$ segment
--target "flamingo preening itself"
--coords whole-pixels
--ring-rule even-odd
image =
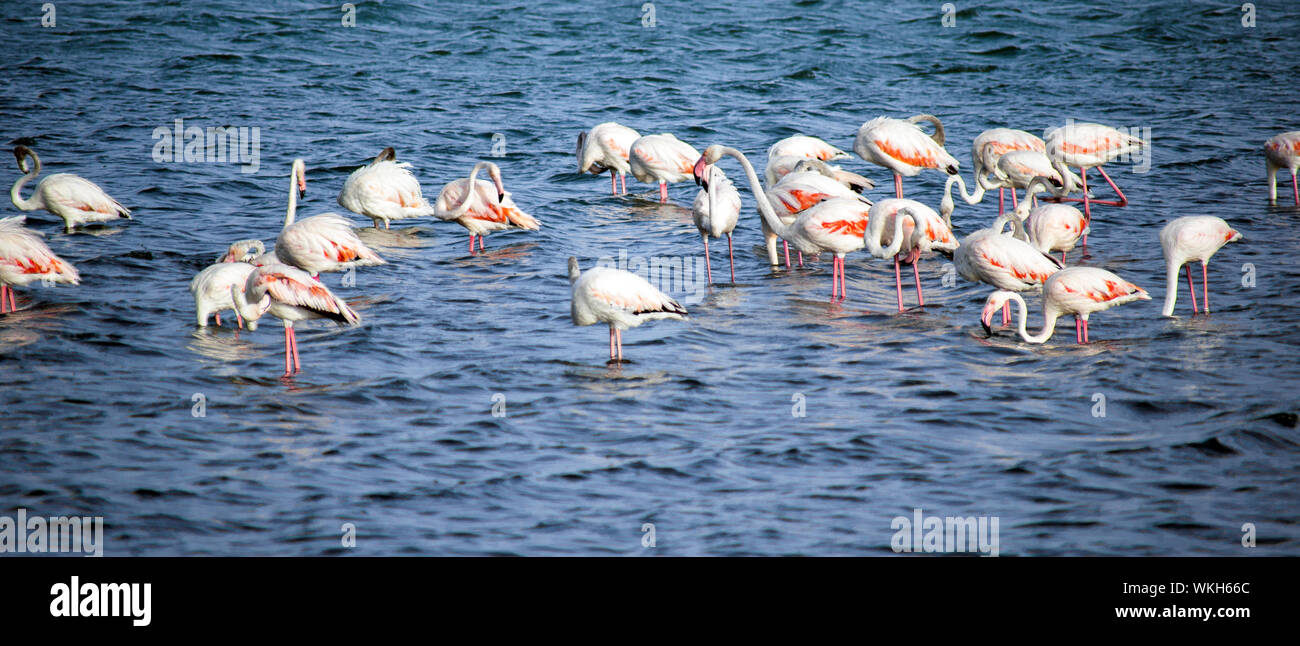
[[[656,288],[639,275],[627,271],[610,267],[596,267],[581,273],[576,257],[569,257],[568,262],[568,275],[571,285],[571,318],[574,325],[581,326],[604,323],[610,327],[610,361],[623,361],[621,332],[652,320],[669,319],[686,320],[687,312],[679,303]]]
[[[469,177],[450,182],[442,188],[435,203],[435,216],[441,220],[455,222],[466,228],[469,233],[469,252],[474,255],[474,241],[477,236],[480,251],[484,250],[483,238],[493,232],[514,228],[529,230],[538,230],[542,224],[538,220],[523,211],[514,203],[510,192],[505,190],[499,166],[491,162],[477,162],[471,170]],[[478,173],[484,169],[488,171],[491,181],[477,179]]]
[[[35,151],[19,144],[14,150],[20,172],[25,173],[11,187],[11,201],[19,210],[28,211],[43,209],[64,219],[65,231],[69,233],[76,227],[86,224],[110,221],[121,218],[130,219],[131,212],[92,182],[73,174],[59,173],[47,176],[38,183],[30,199],[21,198],[21,190],[24,184],[36,178],[41,172],[41,162]],[[28,157],[35,166],[28,172]]]
[[[25,216],[11,216],[0,220],[0,313],[17,311],[13,286],[23,287],[37,281],[48,285],[58,283],[79,285],[79,274],[74,266],[58,257],[44,242],[41,233],[24,227]]]
[[[850,158],[850,154],[831,145],[820,138],[802,135],[795,135],[781,140],[773,144],[768,150],[768,160],[789,156],[802,158],[817,159],[825,162]]]
[[[878,202],[870,208],[867,228],[864,235],[865,246],[874,257],[883,259],[892,257],[894,261],[898,311],[904,311],[901,283],[900,262],[912,263],[919,306],[925,306],[919,271],[919,257],[924,251],[937,250],[949,255],[959,248],[959,243],[941,216],[932,209],[914,200],[895,198],[889,198]]]
[[[1057,201],[1082,201],[1084,205],[1084,215],[1090,226],[1091,218],[1091,205],[1095,204],[1124,207],[1128,204],[1127,198],[1101,166],[1119,157],[1135,153],[1147,145],[1146,141],[1109,126],[1093,123],[1071,123],[1048,132],[1045,140],[1048,157],[1066,167],[1073,166],[1080,168],[1080,182],[1083,198],[1070,198],[1056,197]],[[1093,200],[1088,192],[1087,179],[1087,169],[1095,167],[1119,198],[1115,201]],[[1087,235],[1082,237],[1083,247],[1087,247]]]
[[[1076,322],[1076,343],[1089,344],[1088,323],[1090,314],[1119,305],[1139,300],[1151,300],[1146,291],[1106,270],[1093,267],[1068,267],[1053,274],[1043,283],[1044,325],[1038,334],[1032,336],[1027,330],[1027,306],[1023,298],[1014,291],[998,290],[989,295],[981,316],[981,323],[987,333],[991,333],[992,317],[997,310],[1002,309],[1012,300],[1019,305],[1018,333],[1025,342],[1043,344],[1053,335],[1057,320],[1064,315],[1074,315]]]
[[[626,195],[626,173],[631,170],[629,157],[632,146],[641,135],[632,129],[614,122],[604,122],[578,134],[576,155],[578,159],[579,173],[599,174],[608,170],[611,178],[611,194],[619,195],[618,179],[622,182],[621,193]]]
[[[1194,315],[1202,310],[1207,315],[1210,311],[1208,300],[1208,263],[1211,257],[1227,243],[1243,240],[1244,236],[1227,224],[1225,220],[1212,216],[1184,216],[1171,221],[1161,230],[1160,239],[1167,270],[1166,294],[1162,316],[1172,316],[1176,304],[1178,287],[1178,269],[1186,263],[1188,284]],[[1201,261],[1203,277],[1203,299],[1198,309],[1190,262]]]
[[[786,225],[791,224],[799,213],[825,200],[838,197],[857,198],[870,207],[871,201],[857,195],[860,190],[841,180],[841,171],[820,160],[809,158],[799,158],[798,162],[789,172],[782,175],[773,183],[769,174],[770,187],[765,193],[778,218]],[[779,262],[776,249],[777,234],[767,226],[765,220],[761,222],[770,264],[775,266]],[[786,268],[791,267],[788,241],[784,242]],[[870,180],[854,175],[866,182],[866,186],[871,186]],[[803,266],[802,253],[799,253],[799,265]],[[769,159],[768,173],[773,168]]]
[[[693,218],[695,225],[703,238],[709,282],[712,283],[708,244],[709,237],[719,238],[723,235],[727,236],[731,276],[731,282],[735,284],[734,253],[732,242],[732,233],[737,225],[742,204],[740,196],[733,184],[716,165],[708,165],[701,183],[702,189],[696,198],[693,207]]]
[[[256,330],[258,319],[267,314],[282,320],[285,331],[285,378],[301,369],[295,332],[293,326],[295,321],[319,318],[325,318],[355,326],[360,324],[360,316],[326,287],[303,270],[283,264],[271,264],[251,270],[242,289],[238,286],[231,285],[230,293],[236,312],[247,324],[248,330]]]
[[[938,169],[955,176],[959,168],[959,162],[944,149],[945,136],[942,124],[938,118],[932,115],[922,114],[903,120],[881,116],[866,122],[860,127],[855,138],[854,151],[865,160],[887,168],[894,174],[896,198],[903,198],[901,176],[915,176],[925,169]],[[935,125],[934,135],[926,135],[916,123],[927,121]]]
[[[1297,172],[1300,168],[1300,131],[1293,131],[1279,134],[1269,139],[1264,146],[1269,187],[1269,198],[1271,203],[1276,203],[1277,197],[1277,173],[1281,170],[1288,170],[1292,177],[1293,193],[1296,206],[1300,207],[1300,186],[1297,182]]]
[[[700,154],[697,150],[669,133],[642,136],[633,143],[629,157],[630,168],[634,176],[643,183],[658,183],[661,203],[666,203],[668,199],[666,183],[687,181],[692,178],[693,164]]]
[[[297,197],[306,193],[305,174],[305,165],[302,159],[296,159],[292,164],[288,206],[283,227],[274,246],[274,253],[281,263],[300,268],[316,278],[320,272],[339,272],[354,267],[387,264],[384,260],[362,242],[347,219],[335,213],[325,213],[295,221]]]
[[[801,212],[788,224],[781,220],[766,197],[763,185],[747,158],[737,149],[714,144],[708,147],[695,164],[693,173],[698,183],[702,182],[707,165],[715,163],[724,155],[731,156],[741,163],[763,220],[772,231],[804,253],[815,254],[828,251],[834,255],[831,301],[846,298],[846,284],[843,261],[845,254],[863,248],[864,242],[863,235],[867,227],[870,205],[857,196],[850,198],[835,198],[820,202]]]
[[[983,132],[972,141],[972,155],[973,175],[976,186],[987,189],[998,188],[999,196],[999,215],[1004,212],[1004,193],[1005,187],[990,179],[987,174],[996,170],[999,159],[1008,152],[1019,150],[1046,151],[1045,142],[1040,138],[1025,131],[1007,128],[993,128]]]
[[[391,221],[433,215],[434,209],[423,196],[419,182],[410,170],[412,164],[395,161],[395,150],[389,147],[381,151],[370,164],[357,168],[347,179],[337,199],[339,205],[351,211],[371,218],[376,229],[382,221],[384,229],[388,229]]]
[[[222,326],[220,312],[226,310],[232,310],[236,313],[238,327],[243,327],[243,321],[232,297],[232,287],[242,292],[249,276],[257,267],[244,261],[222,261],[205,268],[191,280],[189,287],[194,298],[198,326],[206,328],[208,317],[215,314],[216,326]]]

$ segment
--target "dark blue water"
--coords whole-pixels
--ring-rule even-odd
[[[1240,7],[1221,3],[957,3],[956,26],[944,27],[938,3],[751,2],[737,11],[658,1],[651,29],[639,3],[359,4],[352,29],[337,4],[210,2],[168,8],[129,2],[57,3],[57,26],[42,28],[39,4],[8,5],[0,29],[0,138],[31,138],[48,170],[84,174],[134,210],[136,221],[66,236],[50,214],[29,214],[29,223],[82,272],[82,286],[20,291],[21,313],[0,316],[0,508],[105,517],[108,555],[241,554],[890,554],[891,520],[921,507],[927,515],[998,516],[1002,555],[1300,554],[1297,418],[1300,211],[1267,205],[1262,141],[1300,125],[1294,50],[1300,5],[1259,1],[1254,28],[1242,27]],[[737,281],[686,301],[691,321],[656,323],[624,333],[627,365],[606,366],[607,331],[570,325],[565,262],[620,255],[698,259],[702,250],[688,213],[695,186],[672,186],[672,204],[660,207],[649,184],[613,199],[605,177],[577,176],[572,150],[578,130],[612,119],[647,133],[670,131],[699,148],[721,142],[747,151],[761,171],[766,146],[796,132],[819,136],[846,150],[867,118],[936,113],[948,127],[948,147],[969,173],[969,141],[985,128],[1008,125],[1038,133],[1072,119],[1151,130],[1151,170],[1110,167],[1132,205],[1097,210],[1086,263],[1120,273],[1157,297],[1093,316],[1090,347],[1075,346],[1068,329],[1041,347],[1001,334],[986,339],[977,321],[987,286],[942,283],[945,258],[921,261],[930,308],[897,314],[889,265],[858,252],[847,259],[848,303],[829,305],[830,262],[775,273],[766,266],[751,195],[735,164],[723,165],[745,191],[746,210],[737,234]],[[300,216],[332,210],[346,174],[389,144],[414,165],[428,196],[490,154],[503,141],[501,168],[517,203],[545,223],[541,231],[491,235],[487,254],[469,257],[463,228],[421,220],[415,232],[362,233],[392,264],[357,271],[355,286],[324,278],[363,315],[361,328],[300,324],[303,374],[281,382],[283,337],[273,320],[256,332],[195,328],[187,281],[236,238],[274,239],[282,221],[290,160],[306,159],[309,191]],[[1222,216],[1246,235],[1210,264],[1213,316],[1160,318],[1164,273],[1157,233],[1167,220],[1192,213]],[[156,163],[153,130],[179,119],[187,125],[260,128],[260,170],[249,174],[232,163]],[[960,235],[986,225],[997,209],[986,202],[953,215]],[[907,194],[937,206],[942,174],[905,179]],[[843,165],[876,179],[885,198],[893,187],[884,171],[854,158]],[[1241,547],[1242,524],[1255,523],[1259,547]],[[356,548],[341,548],[342,524],[356,525]],[[642,547],[642,523],[654,523],[657,547]],[[1096,393],[1106,397],[1105,417],[1094,416]],[[194,417],[195,393],[206,400],[205,416]],[[1258,280],[1241,285],[1248,262]]]

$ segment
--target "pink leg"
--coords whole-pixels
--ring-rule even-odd
[[[236,311],[237,322],[240,329],[243,329],[243,325],[242,318],[239,313],[240,312]]]
[[[1197,301],[1191,274],[1190,271],[1190,264],[1185,265],[1189,287],[1189,291],[1192,301],[1193,301],[1194,315],[1199,312]]]
[[[729,232],[727,235],[731,278],[732,285],[735,283],[734,268],[734,258],[733,249],[732,236]]]
[[[1293,192],[1296,206],[1300,206],[1300,184],[1297,183],[1297,174],[1293,172]]]
[[[480,253],[485,251],[484,246],[484,235],[479,235],[478,238],[479,245],[479,249]]]
[[[1011,190],[1011,196],[1013,205],[1013,209],[1018,206],[1017,194],[1013,187]]]
[[[609,346],[610,360],[614,360],[616,355],[615,354],[615,328],[612,326],[610,326],[609,331]]]
[[[618,194],[617,181],[617,177],[615,172],[611,171],[611,194],[617,196]]]
[[[616,330],[617,348],[617,358],[619,362],[623,362],[622,355],[622,347],[621,330]]]
[[[1062,250],[1062,256],[1061,261],[1063,265],[1066,263],[1066,252]]]
[[[284,327],[285,341],[285,377],[291,376],[292,372],[291,359],[292,346],[291,335],[291,327]]]
[[[7,300],[7,295],[9,289],[7,285],[0,284],[0,313],[6,313],[8,305]]]
[[[299,358],[298,347],[296,340],[296,332],[291,326],[289,329],[292,346],[294,369],[295,373],[301,371]]]
[[[219,328],[222,325],[221,320],[220,314],[218,311],[215,315],[216,320],[216,324]]]
[[[838,291],[838,282],[839,276],[838,267],[838,263],[833,260],[832,269],[833,282],[832,286],[831,301],[833,302],[836,298]]]
[[[1075,318],[1076,332],[1076,344],[1083,344],[1082,327],[1082,321],[1076,314]]]
[[[894,180],[896,192],[896,198],[902,199],[903,195],[901,180],[901,175],[894,173]]]
[[[1002,311],[1003,327],[1010,326],[1010,318],[1009,301],[1004,304]]]
[[[1203,275],[1203,299],[1201,304],[1205,314],[1209,314],[1210,311],[1208,303],[1208,282],[1207,267],[1206,263],[1202,263]]]
[[[921,283],[919,276],[919,249],[914,249],[911,255],[913,265],[915,282],[918,298],[918,306],[924,306],[924,301]]]
[[[659,184],[660,196],[660,203],[667,203],[668,199],[668,195],[666,186],[666,182],[661,181]]]
[[[802,256],[802,252],[797,252],[798,258],[798,262],[801,269],[804,265],[803,257]]]
[[[901,277],[898,254],[894,258],[896,281],[896,287],[898,312],[904,311],[903,302],[901,291]]]
[[[624,173],[620,173],[620,178],[621,190],[622,194],[627,195],[626,181],[626,177]]]
[[[1113,181],[1105,171],[1103,167],[1098,166],[1097,169],[1118,197],[1117,201],[1108,201],[1094,200],[1093,203],[1119,207],[1125,207],[1128,203],[1126,196]]]
[[[841,300],[845,300],[847,296],[846,289],[846,278],[844,262],[844,258],[841,256],[837,256],[835,260],[840,277],[840,296]]]
[[[784,250],[785,256],[785,261],[788,269],[790,269],[791,265],[788,245],[788,241],[783,241]]]
[[[15,312],[17,311],[15,299],[15,291],[11,286],[8,290],[8,296],[10,307],[10,312]]]
[[[1086,344],[1090,343],[1088,325],[1088,321],[1085,319],[1083,322],[1083,342]]]
[[[469,251],[470,255],[474,255],[474,238],[475,238],[474,234],[470,234],[469,239]]]
[[[708,240],[707,236],[704,236],[704,243],[706,260],[706,264],[708,279],[709,284],[712,284],[711,267],[710,259],[709,257]]]
[[[1090,207],[1091,203],[1088,195],[1087,180],[1087,169],[1080,166],[1081,187],[1082,185],[1085,220],[1085,229],[1090,225],[1091,216],[1090,213]],[[1087,241],[1087,234],[1082,235],[1082,246],[1086,251]]]

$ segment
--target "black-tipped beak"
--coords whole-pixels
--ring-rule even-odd
[[[950,175],[957,175],[958,171],[957,167],[949,165],[951,166],[946,167],[945,171]]]
[[[982,317],[980,322],[985,332],[987,337],[992,335],[992,331],[990,326]]]
[[[299,191],[299,197],[301,198],[305,197],[306,193],[306,189],[304,188],[300,188]]]
[[[505,198],[505,194],[502,192],[498,192],[498,204],[503,203]]]

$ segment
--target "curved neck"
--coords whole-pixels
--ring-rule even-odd
[[[919,225],[915,216],[908,207],[902,207],[894,214],[894,234],[890,246],[882,249],[880,241],[885,227],[885,217],[869,218],[867,230],[864,241],[868,250],[875,258],[886,258],[897,255],[901,251],[903,242],[903,224],[904,218],[912,219],[915,236],[919,230]]]
[[[1018,331],[1020,335],[1026,342],[1038,344],[1046,342],[1053,334],[1058,316],[1054,309],[1045,307],[1043,329],[1036,335],[1030,335],[1027,330],[1027,304],[1019,294],[1012,293],[1011,298],[1018,304]]]
[[[42,207],[42,202],[36,193],[30,199],[24,200],[21,196],[21,190],[24,185],[38,176],[41,170],[41,163],[38,157],[34,151],[28,151],[27,153],[33,161],[34,167],[32,171],[19,178],[14,184],[11,189],[11,200],[18,209],[25,211],[31,211]]]
[[[789,239],[790,229],[779,220],[769,201],[765,196],[766,191],[749,161],[739,150],[729,147],[721,147],[722,154],[728,155],[738,160],[742,166],[744,170],[756,203],[763,220],[772,231],[782,238]]]
[[[958,175],[951,175],[946,183],[940,206],[940,213],[944,218],[947,225],[951,227],[950,216],[955,207],[952,197],[952,188],[955,183],[959,187],[960,195],[967,204],[973,205],[982,201],[986,191],[984,186],[977,178],[975,193],[968,193],[964,180]]]
[[[1171,261],[1167,265],[1167,278],[1166,293],[1162,312],[1162,316],[1169,317],[1173,315],[1177,298],[1178,288],[1178,271],[1180,266]]]
[[[230,288],[234,308],[238,314],[248,321],[255,321],[260,318],[261,314],[259,308],[247,302],[245,294],[240,284],[232,284]]]
[[[296,206],[298,187],[297,176],[299,172],[296,165],[291,168],[289,195],[288,198],[288,205],[283,227],[287,227],[294,223],[296,214]]]
[[[469,176],[465,194],[460,205],[450,213],[448,217],[452,219],[458,218],[464,215],[468,211],[477,195],[476,185],[477,175],[482,169],[486,168],[489,162],[484,162],[480,161],[475,164]]]

